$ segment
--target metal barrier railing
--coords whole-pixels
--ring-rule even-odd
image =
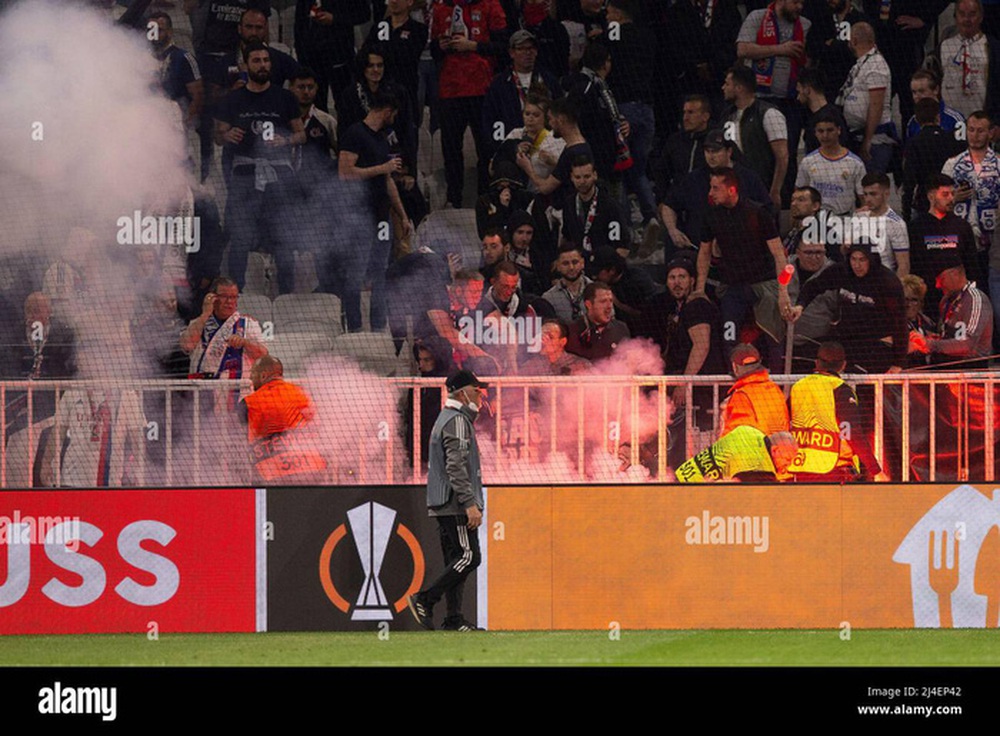
[[[689,458],[719,436],[720,406],[733,379],[727,376],[515,377],[489,378],[492,415],[484,411],[478,425],[485,483],[508,482],[513,477],[540,483],[593,482],[637,482],[635,474],[594,471],[595,459],[648,470],[648,481],[672,481],[669,456]],[[141,408],[155,402],[158,419],[143,426],[162,446],[154,453],[134,439],[140,427],[117,428],[127,444],[131,437],[134,452],[126,458],[132,485],[203,485],[208,472],[216,483],[251,483],[247,442],[220,397],[232,403],[234,391],[247,384],[236,381],[107,379],[94,381],[38,381],[0,382],[0,430],[4,439],[0,462],[0,488],[34,487],[41,476],[37,466],[41,458],[47,488],[75,485],[63,477],[67,442],[84,440],[65,436],[67,426],[86,427],[88,418],[64,416],[67,395],[93,412],[101,397],[126,395]],[[875,454],[895,481],[913,481],[915,464],[920,466],[919,478],[992,481],[996,478],[996,394],[999,372],[930,373],[844,376],[858,390]],[[377,378],[378,396],[357,395],[358,407],[343,406],[344,386],[334,399],[326,393],[337,379],[302,381],[312,395],[327,429],[320,435],[332,448],[331,484],[424,482],[422,462],[424,395],[432,391],[431,406],[441,406],[445,397],[442,378]],[[674,415],[670,395],[683,391],[683,419]],[[772,380],[787,390],[801,375],[775,375]],[[412,392],[412,412],[405,416],[397,410],[400,401]],[[393,429],[374,433],[375,419]],[[39,449],[39,437],[48,431],[49,443]],[[91,420],[92,442],[102,429]],[[103,430],[125,421],[119,413]],[[224,440],[218,427],[232,427]],[[558,469],[549,460],[562,457]]]

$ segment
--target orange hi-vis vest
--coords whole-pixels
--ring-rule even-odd
[[[302,446],[301,431],[313,416],[314,411],[308,395],[300,387],[279,379],[271,380],[246,398],[248,427],[248,437],[256,470],[264,481],[273,481],[285,477],[308,473],[319,473],[326,469],[326,461],[316,450]]]

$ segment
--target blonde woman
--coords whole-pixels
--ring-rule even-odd
[[[555,137],[546,125],[550,100],[542,95],[528,94],[523,111],[523,127],[513,129],[507,137],[506,142],[517,141],[515,153],[522,150],[529,157],[534,171],[540,179],[546,179],[552,172],[566,144],[563,139]],[[532,182],[528,182],[528,189],[533,193],[538,193],[537,186]],[[509,150],[509,143],[502,148],[497,158]]]

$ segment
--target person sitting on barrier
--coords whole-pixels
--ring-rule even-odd
[[[853,388],[842,380],[840,374],[846,366],[846,354],[842,345],[836,342],[825,342],[820,346],[815,364],[815,373],[799,380],[793,385],[790,395],[791,417],[791,431],[800,448],[790,469],[798,481],[831,482],[835,483],[870,480],[881,472],[881,467],[872,450],[860,420],[858,399]]]
[[[254,391],[241,402],[238,408],[241,420],[246,422],[255,472],[261,481],[270,482],[293,480],[299,483],[321,483],[324,479],[327,463],[317,450],[318,440],[311,440],[304,429],[315,417],[315,408],[309,396],[302,388],[283,379],[283,365],[278,358],[267,354],[257,361],[250,372]]]
[[[680,465],[675,472],[676,481],[680,483],[699,483],[725,481],[754,482],[773,482],[785,477],[798,451],[796,440],[789,431],[778,432],[768,436],[754,427],[745,425],[737,428],[712,445]]]
[[[759,351],[752,345],[740,344],[733,350],[730,359],[732,373],[737,380],[728,393],[723,409],[723,422],[720,439],[741,426],[751,426],[768,435],[778,432],[787,432],[789,427],[789,416],[783,392],[771,379],[768,370],[762,365]]]

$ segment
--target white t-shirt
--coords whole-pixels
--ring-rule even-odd
[[[943,74],[941,94],[945,104],[961,112],[966,118],[973,112],[984,109],[985,105],[989,50],[984,34],[979,33],[975,38],[966,40],[959,35],[942,41],[940,48],[940,58]]]
[[[866,126],[871,91],[881,89],[885,90],[879,126],[891,121],[890,103],[892,94],[891,89],[891,74],[887,63],[877,49],[873,49],[857,60],[848,77],[844,90],[843,112],[850,131],[854,133],[863,132]],[[883,134],[877,134],[872,139],[872,143],[890,143],[892,138]]]
[[[556,163],[566,146],[565,140],[554,136],[550,130],[544,138],[537,151],[533,152],[530,158],[534,172],[543,180],[549,176],[554,169],[555,164],[549,165],[542,160],[539,154],[544,152],[550,155]],[[507,140],[514,139],[521,140],[524,136],[524,127],[514,128],[508,135]],[[537,192],[537,187],[529,181],[529,191]]]
[[[796,181],[796,187],[810,186],[818,190],[822,197],[822,206],[837,215],[846,215],[855,209],[856,197],[862,195],[863,189],[861,182],[866,174],[865,164],[858,156],[845,149],[842,155],[834,159],[828,158],[818,149],[803,158],[798,170]]]

